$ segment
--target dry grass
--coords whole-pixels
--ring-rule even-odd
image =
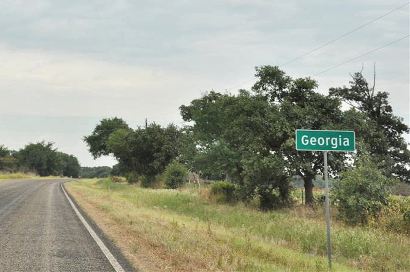
[[[36,175],[32,173],[26,173],[18,172],[16,173],[0,172],[0,180],[15,179],[21,179],[34,178]]]
[[[287,211],[264,213],[238,205],[234,206],[213,204],[202,198],[201,193],[190,190],[186,192],[170,190],[159,190],[145,189],[125,184],[112,183],[108,181],[84,180],[67,184],[67,188],[79,203],[99,225],[109,237],[115,241],[129,259],[139,268],[146,271],[327,271],[324,243],[325,239],[323,222],[316,215],[301,208]],[[410,264],[406,254],[410,249],[409,237],[380,231],[334,225],[333,236],[335,259],[334,271],[354,271],[360,269],[370,271],[408,271]]]

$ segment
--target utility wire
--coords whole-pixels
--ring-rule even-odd
[[[410,4],[407,1],[405,4],[401,5],[378,17],[374,18],[374,19],[359,26],[345,33],[334,39],[330,40],[319,46],[311,50],[292,59],[278,66],[282,67],[292,63],[313,53],[337,41],[342,39],[347,36],[375,22],[400,9]]]
[[[333,69],[348,63],[358,59],[362,57],[370,54],[377,51],[389,46],[400,41],[409,37],[410,36],[409,34],[400,38],[388,43],[381,46],[373,49],[355,57],[347,60],[343,62],[336,65],[330,67],[315,74],[313,75],[315,76],[319,75]]]

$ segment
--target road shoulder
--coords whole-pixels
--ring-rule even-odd
[[[95,232],[115,258],[121,266],[125,271],[141,271],[137,267],[133,266],[124,255],[119,247],[115,243],[104,231],[96,222],[98,219],[94,216],[93,216],[86,212],[84,208],[78,203],[78,199],[71,193],[69,189],[65,186],[67,181],[61,184],[67,194],[70,198],[75,206],[90,226]],[[69,182],[75,182],[74,180]],[[68,199],[67,200],[68,203]]]

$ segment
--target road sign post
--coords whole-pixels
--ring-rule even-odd
[[[327,244],[327,253],[329,266],[330,270],[332,266],[331,252],[332,254],[331,245],[331,233],[330,228],[331,230],[331,224],[330,219],[331,221],[330,212],[330,199],[329,192],[328,171],[328,165],[327,156],[328,151],[323,151],[324,157],[324,168],[325,188],[325,210],[326,224]]]
[[[324,161],[325,196],[325,209],[326,225],[327,247],[327,254],[329,267],[331,270],[332,264],[331,235],[331,228],[330,203],[328,173],[328,151],[349,152],[355,152],[355,135],[354,131],[319,130],[310,130],[298,129],[296,132],[296,150],[301,151],[323,151]]]

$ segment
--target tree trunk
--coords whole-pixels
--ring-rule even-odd
[[[308,177],[304,178],[305,198],[305,204],[309,206],[312,206],[314,201],[313,192],[313,178],[311,177]]]

